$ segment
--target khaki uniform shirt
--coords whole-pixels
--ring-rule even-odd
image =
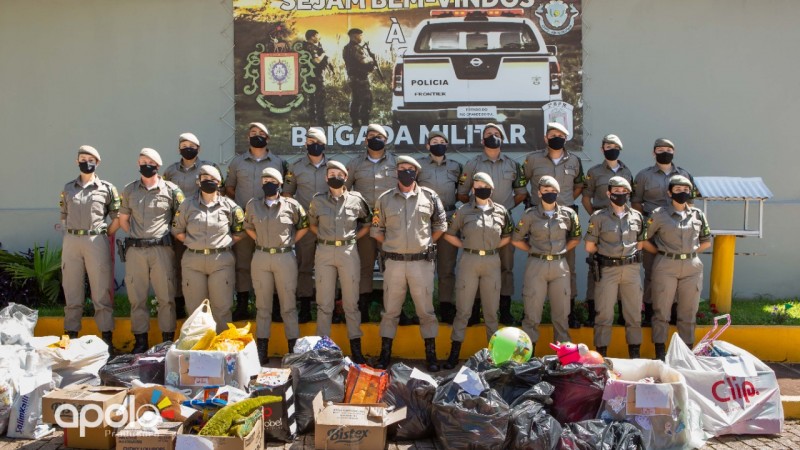
[[[557,203],[563,206],[569,206],[574,204],[573,189],[584,182],[584,175],[580,158],[564,149],[562,159],[556,165],[548,155],[547,149],[528,153],[523,165],[525,177],[529,180],[532,200],[540,202],[537,196],[538,184],[541,177],[547,175],[551,176],[558,181],[560,188]]]
[[[283,175],[285,175],[287,166],[286,162],[279,156],[271,152],[267,152],[266,156],[258,162],[249,151],[235,157],[229,164],[226,181],[226,187],[230,187],[234,189],[235,195],[235,200],[238,205],[244,207],[250,199],[257,197],[262,196],[262,183],[261,174],[264,168],[271,167],[276,169]]]
[[[618,163],[617,172],[613,171],[608,165],[608,161],[605,161],[590,168],[586,174],[584,182],[584,188],[582,192],[583,197],[590,197],[592,200],[592,205],[595,210],[608,207],[611,204],[607,194],[608,190],[608,183],[610,179],[615,176],[619,176],[627,180],[633,187],[633,175],[629,168],[620,161]]]
[[[294,238],[296,230],[308,228],[309,224],[305,210],[297,200],[279,196],[273,206],[268,206],[262,196],[250,200],[246,206],[245,213],[244,229],[255,231],[256,235],[256,245],[269,248],[282,248],[294,245]]]
[[[538,205],[528,208],[517,225],[512,236],[513,241],[523,241],[527,235],[530,248],[529,254],[554,255],[566,253],[567,241],[581,239],[581,229],[578,216],[571,208],[557,205],[552,217],[548,216]]]
[[[678,174],[686,177],[695,185],[693,178],[686,170],[673,164],[670,172],[666,174],[656,165],[641,170],[635,177],[631,197],[631,203],[641,203],[643,211],[646,216],[650,215],[656,208],[671,205],[671,200],[668,194],[669,179],[674,175]],[[692,189],[693,196],[696,196],[696,190]]]
[[[211,165],[219,170],[218,164],[202,160],[196,160],[194,165],[188,168],[184,167],[179,159],[179,161],[168,166],[164,172],[163,179],[171,182],[178,186],[186,197],[194,197],[199,191],[199,187],[197,183],[199,176],[199,169],[204,165]]]
[[[433,231],[446,231],[447,227],[446,216],[442,203],[438,196],[433,190],[416,185],[407,199],[398,187],[386,192],[377,200],[373,213],[372,227],[369,234],[373,237],[384,236],[383,250],[392,253],[414,254],[425,252],[432,243],[431,239]]]
[[[644,219],[641,213],[626,205],[624,215],[620,217],[610,208],[598,210],[591,216],[585,240],[596,244],[598,254],[608,257],[617,258],[632,256],[637,250],[637,244],[647,239]]]
[[[243,232],[244,211],[232,200],[218,193],[217,199],[209,206],[204,203],[201,195],[186,199],[180,206],[176,212],[172,230],[173,236],[182,233],[186,234],[184,243],[188,248],[196,250],[225,248],[233,245],[232,235]]]
[[[510,236],[514,228],[514,223],[507,209],[501,205],[495,203],[490,200],[488,209],[484,210],[479,207],[472,201],[461,206],[453,215],[448,224],[447,234],[457,236],[461,232],[464,248],[475,250],[491,250],[497,248],[502,237]]]
[[[464,165],[463,172],[459,180],[458,195],[469,195],[473,184],[473,175],[478,172],[484,172],[490,175],[495,187],[492,192],[491,200],[510,210],[515,207],[514,196],[526,193],[527,179],[524,174],[521,165],[502,153],[496,161],[492,161],[484,152],[470,160]]]
[[[312,200],[308,212],[310,224],[318,227],[317,238],[330,241],[355,239],[360,223],[372,223],[372,210],[360,193],[345,190],[344,194],[335,199],[330,193],[331,191],[318,193]]]
[[[130,228],[129,237],[137,239],[158,239],[168,234],[171,222],[180,205],[184,200],[184,195],[180,188],[171,182],[159,179],[157,184],[151,189],[147,189],[140,179],[126,185],[121,196],[121,206],[119,212],[130,216]]]
[[[430,155],[419,158],[418,161],[422,168],[417,176],[417,183],[421,186],[429,188],[435,191],[441,200],[446,211],[451,212],[455,210],[458,181],[462,172],[462,167],[460,163],[446,157],[441,164],[436,163]]]
[[[88,183],[86,187],[81,186],[79,177],[67,183],[60,195],[60,218],[64,220],[67,229],[88,230],[102,231],[108,229],[104,217],[109,216],[112,220],[117,218],[120,207],[120,201],[118,193],[114,185],[95,176],[93,180]]]
[[[647,221],[647,235],[653,239],[658,250],[669,253],[683,254],[696,252],[701,243],[709,241],[711,237],[710,229],[705,216],[701,210],[687,205],[686,214],[682,216],[673,206],[669,206],[657,208]]]
[[[314,166],[308,157],[304,156],[290,165],[287,171],[284,182],[283,193],[291,195],[294,198],[307,210],[314,195],[328,190],[327,181],[327,157],[323,157],[319,167]]]
[[[348,177],[345,187],[350,190],[358,191],[370,205],[374,205],[378,197],[383,193],[397,186],[397,176],[396,159],[395,154],[385,151],[383,157],[376,163],[371,162],[366,154],[354,158],[349,161],[346,166],[348,173]]]

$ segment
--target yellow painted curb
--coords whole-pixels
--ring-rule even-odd
[[[800,419],[800,396],[781,396],[782,405],[785,419]]]

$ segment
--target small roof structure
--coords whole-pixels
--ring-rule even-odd
[[[761,177],[695,177],[694,181],[703,203],[703,211],[708,215],[708,201],[744,202],[744,223],[742,229],[711,229],[712,235],[731,235],[741,237],[749,236],[763,238],[763,211],[764,201],[773,197],[772,193],[766,185]],[[750,202],[757,201],[759,206],[758,228],[754,230],[748,229]]]

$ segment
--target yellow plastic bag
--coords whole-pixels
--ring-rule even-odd
[[[253,341],[253,337],[250,333],[251,324],[249,322],[242,328],[236,328],[235,324],[228,323],[228,329],[222,332],[213,339],[207,350],[231,352],[237,352],[243,350],[246,345]]]

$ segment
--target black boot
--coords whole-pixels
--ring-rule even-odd
[[[362,353],[361,346],[361,338],[356,338],[354,339],[350,339],[351,356],[351,360],[356,364],[365,364],[366,361]]]
[[[264,339],[260,338],[256,339],[256,343],[259,362],[262,366],[266,365],[269,361],[268,352],[268,347],[269,339]]]
[[[664,342],[660,344],[656,343],[655,345],[654,343],[655,349],[656,359],[663,361],[665,361],[666,354],[666,350]]]
[[[435,344],[435,338],[425,338],[425,351],[427,368],[429,372],[437,372],[440,370],[437,359]]]
[[[577,319],[577,315],[575,309],[575,297],[570,300],[570,312],[568,316],[568,324],[569,328],[573,329],[577,329],[581,328],[581,322]]]
[[[467,325],[470,326],[480,324],[481,312],[481,307],[480,302],[476,299],[473,305],[471,315],[468,321]]]
[[[669,324],[673,326],[677,324],[677,303],[673,303],[671,307],[671,316],[669,322]]]
[[[277,323],[283,323],[280,307],[280,302],[276,294],[273,295],[272,310],[272,322]]]
[[[74,339],[78,338],[78,331],[66,331],[65,329],[64,334],[65,335],[67,335],[70,339]]]
[[[312,297],[300,297],[298,299],[300,306],[298,314],[298,323],[302,324],[310,322],[312,320],[311,311],[311,305]]]
[[[498,319],[499,323],[507,326],[511,326],[515,325],[515,321],[513,316],[511,313],[511,300],[510,296],[505,296],[501,295],[499,303],[499,312]]]
[[[653,309],[652,304],[648,303],[644,303],[644,316],[641,323],[641,327],[651,327],[652,325]]]
[[[600,347],[596,347],[595,351],[601,355],[601,356],[606,357],[607,355],[607,347],[605,346],[598,346]]]
[[[359,310],[361,314],[361,323],[369,323],[370,321],[369,313],[369,309],[371,302],[371,294],[360,294],[358,304]]]
[[[163,332],[161,333],[162,337],[162,343],[165,342],[174,342],[174,336],[175,332]]]
[[[381,344],[381,352],[377,363],[374,367],[378,369],[385,370],[389,368],[391,358],[393,339],[384,337],[383,336]]]
[[[290,354],[294,352],[294,348],[297,341],[297,339],[287,339],[288,354],[289,352]]]
[[[148,340],[148,333],[143,333],[139,334],[134,334],[135,343],[131,353],[136,354],[144,353],[149,349]]]
[[[442,323],[453,324],[454,318],[455,318],[456,310],[455,305],[452,303],[446,302],[448,303],[440,303],[440,314]]]
[[[237,292],[236,297],[236,307],[232,315],[232,321],[243,321],[249,319],[249,312],[248,310],[250,293],[248,292]]]
[[[178,297],[175,297],[175,303],[176,319],[183,319],[187,318],[187,315],[185,307],[185,299],[182,295]]]
[[[458,365],[458,361],[462,343],[463,342],[453,341],[452,340],[450,353],[447,360],[444,362],[443,367],[445,370],[449,370],[453,369]]]
[[[595,300],[586,300],[588,315],[587,320],[583,323],[587,327],[593,327],[595,323],[596,313],[595,304]]]
[[[640,345],[636,345],[630,344],[632,345],[628,345],[629,358],[632,359],[639,359],[640,357]]]
[[[622,304],[621,299],[617,301],[618,312],[617,325],[621,326],[625,326],[626,322],[624,317]]]
[[[110,330],[106,332],[101,332],[102,340],[108,345],[109,357],[109,358],[113,357],[116,353],[116,351],[113,346],[113,334]]]

